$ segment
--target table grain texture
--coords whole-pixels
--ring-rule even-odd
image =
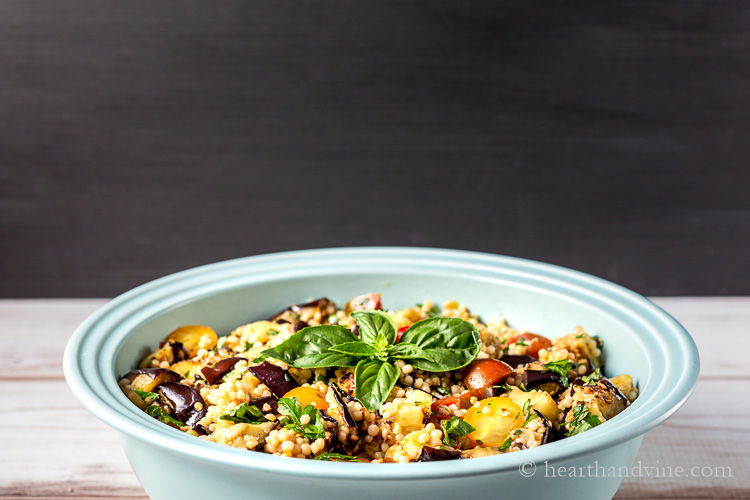
[[[67,387],[62,374],[61,361],[65,344],[75,328],[84,318],[107,301],[100,299],[0,300],[0,336],[5,369],[0,372],[0,391],[3,403],[0,412],[0,498],[69,499],[141,499],[147,497],[127,463],[115,431],[87,412],[76,400]],[[626,478],[615,499],[707,499],[750,498],[750,424],[746,385],[750,376],[750,369],[740,354],[750,351],[750,297],[716,298],[674,298],[652,299],[688,328],[698,345],[702,366],[699,385],[687,404],[664,424],[646,434],[636,462],[633,476]],[[647,477],[648,471],[666,467],[674,470],[682,466],[688,477]]]

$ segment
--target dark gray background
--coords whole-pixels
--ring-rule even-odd
[[[355,245],[414,245],[470,249],[542,260],[586,271],[652,295],[750,294],[750,196],[750,1],[575,2],[543,1],[200,1],[0,1],[0,297],[110,296],[164,274],[216,260],[291,249]]]

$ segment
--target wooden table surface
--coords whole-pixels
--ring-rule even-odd
[[[0,391],[3,403],[0,412],[0,498],[31,498],[114,499],[147,498],[128,464],[115,431],[88,413],[75,399],[65,384],[61,364],[64,346],[75,327],[88,315],[106,301],[95,299],[43,300],[0,300],[0,337],[5,368],[0,373]],[[655,499],[660,498],[750,498],[750,426],[747,384],[750,378],[750,365],[743,358],[750,350],[750,297],[731,298],[659,298],[653,300],[678,319],[692,333],[700,351],[702,367],[700,381],[694,394],[684,407],[665,423],[646,435],[630,477],[626,478],[615,498]],[[678,467],[683,467],[684,477],[676,477]],[[652,477],[657,467],[665,477]]]

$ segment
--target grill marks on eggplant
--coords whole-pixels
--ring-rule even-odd
[[[344,421],[348,427],[355,427],[356,423],[349,410],[348,406],[344,400],[347,396],[336,383],[332,383],[329,387],[333,390],[334,399],[341,409],[342,417]]]

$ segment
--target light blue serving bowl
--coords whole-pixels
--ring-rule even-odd
[[[69,340],[64,357],[64,374],[73,392],[88,410],[119,432],[127,457],[147,493],[155,500],[205,500],[209,498],[312,499],[351,498],[463,498],[467,493],[478,498],[501,498],[611,499],[623,479],[623,471],[633,463],[644,433],[663,422],[685,402],[696,385],[699,369],[698,351],[688,333],[670,316],[642,296],[612,283],[575,271],[527,260],[454,250],[376,247],[299,251],[244,258],[195,268],[150,282],[112,300],[86,320]],[[239,325],[267,317],[289,304],[325,295],[340,304],[353,297],[368,292],[381,292],[385,307],[397,310],[428,299],[440,304],[455,299],[486,320],[502,315],[512,326],[552,336],[564,335],[580,324],[586,331],[603,339],[607,375],[631,374],[640,389],[640,397],[619,416],[583,434],[536,448],[510,454],[466,460],[405,464],[373,464],[308,461],[239,450],[192,437],[158,422],[131,403],[120,390],[116,382],[173,329],[184,324],[205,324],[224,335]]]

